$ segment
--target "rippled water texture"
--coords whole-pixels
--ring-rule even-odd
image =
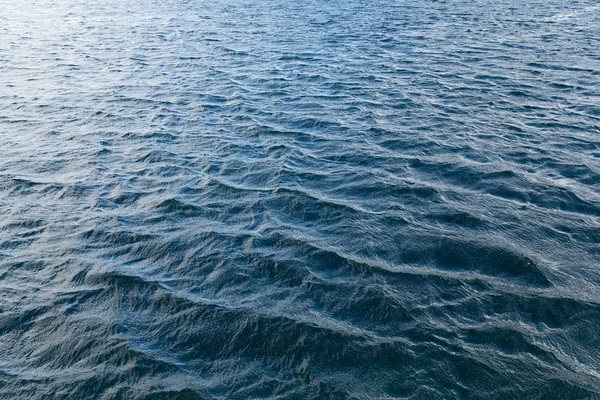
[[[0,397],[8,399],[210,399],[217,398],[342,399],[600,399],[600,5],[595,1],[523,1],[193,0],[0,0]]]

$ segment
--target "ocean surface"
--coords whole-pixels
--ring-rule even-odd
[[[600,399],[600,3],[595,0],[564,1],[418,0],[0,0],[0,399]]]

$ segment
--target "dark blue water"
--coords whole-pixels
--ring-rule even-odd
[[[370,2],[354,0],[0,0],[0,399],[600,399],[600,5],[597,1],[385,0]]]

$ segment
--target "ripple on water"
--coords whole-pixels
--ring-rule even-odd
[[[45,399],[210,399],[214,398],[353,399],[389,398],[408,399],[600,399],[600,246],[600,184],[598,6],[591,1],[475,2],[320,2],[132,1],[0,0],[0,315],[0,398]]]

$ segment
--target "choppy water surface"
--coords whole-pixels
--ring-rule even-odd
[[[31,399],[228,398],[599,399],[600,393],[600,7],[596,1],[449,1],[127,0],[0,0],[0,397]]]

